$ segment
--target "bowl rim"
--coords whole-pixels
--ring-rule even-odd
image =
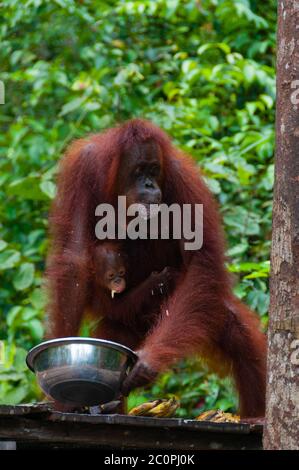
[[[62,338],[57,338],[45,341],[33,347],[27,354],[26,359],[26,363],[28,367],[31,371],[35,372],[34,366],[34,362],[37,356],[43,351],[52,347],[61,346],[77,343],[78,344],[90,344],[94,346],[107,346],[120,352],[124,353],[128,356],[135,362],[137,362],[138,358],[137,354],[132,350],[126,346],[116,342],[108,340],[95,338],[81,337],[66,337]]]

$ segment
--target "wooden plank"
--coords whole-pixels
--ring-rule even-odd
[[[41,403],[36,403],[16,405],[0,405],[0,416],[18,416],[23,415],[42,414],[46,414],[53,411],[51,402],[39,402]]]
[[[15,440],[18,444],[33,443],[37,447],[39,443],[48,445],[59,444],[66,446],[78,445],[82,448],[91,447],[115,449],[139,449],[192,450],[215,449],[262,449],[261,433],[234,433],[211,431],[211,429],[196,429],[189,427],[153,426],[137,426],[126,424],[93,423],[63,420],[36,419],[22,416],[8,417],[1,416],[0,421],[0,439]],[[207,423],[199,423],[202,425]]]
[[[185,429],[189,431],[199,431],[225,433],[250,434],[248,433],[262,433],[263,428],[262,424],[233,423],[219,423],[204,421],[197,421],[193,419],[161,418],[121,415],[117,414],[101,415],[94,416],[86,414],[66,413],[54,412],[49,415],[49,420],[59,422],[73,422],[95,424],[120,425],[125,425],[135,427],[148,427],[155,428],[159,427],[181,429]]]
[[[115,414],[103,415],[53,412],[51,403],[39,403],[35,404],[12,406],[0,406],[0,440],[16,441],[18,447],[40,446],[44,448],[71,448],[75,447],[121,449],[199,450],[208,449],[262,449],[262,425],[243,423],[220,423],[204,422],[188,419],[139,417]]]

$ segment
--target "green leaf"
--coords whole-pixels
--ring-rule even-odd
[[[29,370],[27,369],[26,360],[27,352],[24,348],[18,347],[17,347],[15,356],[14,361],[14,368],[15,368],[17,372],[23,372]]]
[[[9,185],[8,190],[9,195],[19,196],[23,199],[39,200],[43,200],[48,199],[46,195],[41,191],[40,186],[40,177],[36,175],[32,175],[27,177],[18,179],[14,181]]]
[[[30,320],[37,316],[38,312],[34,309],[30,307],[24,307],[22,311],[22,319],[25,325],[29,320]]]
[[[266,278],[270,277],[269,276],[269,274],[265,272],[261,271],[255,271],[250,274],[245,276],[244,278],[247,279]]]
[[[0,251],[3,251],[7,246],[8,245],[7,242],[3,241],[5,240],[0,240]]]
[[[24,290],[30,287],[33,282],[34,278],[34,273],[35,269],[33,264],[31,263],[23,263],[20,267],[16,276],[13,281],[13,284],[16,290]]]
[[[263,95],[260,95],[260,99],[266,104],[269,109],[271,109],[273,107],[274,103],[274,101],[272,97],[268,95],[265,94],[261,94]]]
[[[243,243],[238,244],[234,246],[227,251],[227,255],[230,257],[232,257],[243,254],[248,248],[248,244],[247,242],[243,242]]]
[[[0,372],[0,383],[8,381],[17,382],[23,379],[24,376],[23,376],[22,372],[17,372],[13,371],[9,372],[10,371],[6,371],[4,372]]]
[[[229,46],[225,43],[207,43],[209,44],[204,44],[204,45],[199,47],[197,51],[198,55],[202,55],[205,51],[212,49],[218,49],[222,51],[226,54],[229,54],[231,50]]]
[[[205,177],[205,181],[210,190],[215,194],[220,194],[221,192],[221,187],[219,181],[216,180],[211,178]]]
[[[0,395],[0,404],[8,404],[15,405],[24,402],[25,399],[29,391],[29,385],[23,382],[20,384],[18,384],[18,386],[14,388],[11,388],[5,395],[5,399],[2,399]]]
[[[228,398],[223,398],[216,401],[216,408],[221,410],[224,411],[230,410],[234,405],[234,401]]]
[[[33,306],[34,307],[37,309],[39,309],[44,308],[47,302],[47,298],[46,293],[44,290],[45,289],[37,288],[36,289],[35,288],[31,294],[30,293],[29,299]]]
[[[86,101],[86,97],[84,96],[82,97],[76,98],[65,104],[62,108],[60,113],[58,114],[61,116],[63,116],[72,112],[80,108],[81,108],[82,104]]]
[[[21,313],[22,311],[22,307],[20,306],[13,306],[9,311],[7,315],[6,321],[8,326],[11,327],[15,322],[17,318]]]
[[[4,270],[13,268],[20,260],[21,256],[19,252],[15,250],[11,249],[0,253],[0,270]]]
[[[54,199],[56,195],[56,185],[51,181],[44,181],[40,183],[40,188],[44,194],[46,194],[49,198],[50,199]]]
[[[27,327],[29,330],[31,334],[33,339],[36,341],[41,341],[41,340],[43,337],[44,331],[43,324],[37,319],[32,319],[27,325]]]

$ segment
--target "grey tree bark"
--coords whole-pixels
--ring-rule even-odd
[[[270,305],[270,318],[268,338],[268,369],[266,422],[264,436],[264,449],[299,449],[299,0],[278,0],[278,33],[277,80],[276,153],[273,227],[271,260]]]

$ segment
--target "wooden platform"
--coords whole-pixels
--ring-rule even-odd
[[[20,448],[85,448],[120,449],[194,450],[239,449],[262,449],[262,425],[241,423],[217,423],[203,422],[187,419],[173,419],[138,417],[114,414],[106,415],[95,415],[54,412],[49,404],[6,406],[0,406],[0,447],[10,446]]]

